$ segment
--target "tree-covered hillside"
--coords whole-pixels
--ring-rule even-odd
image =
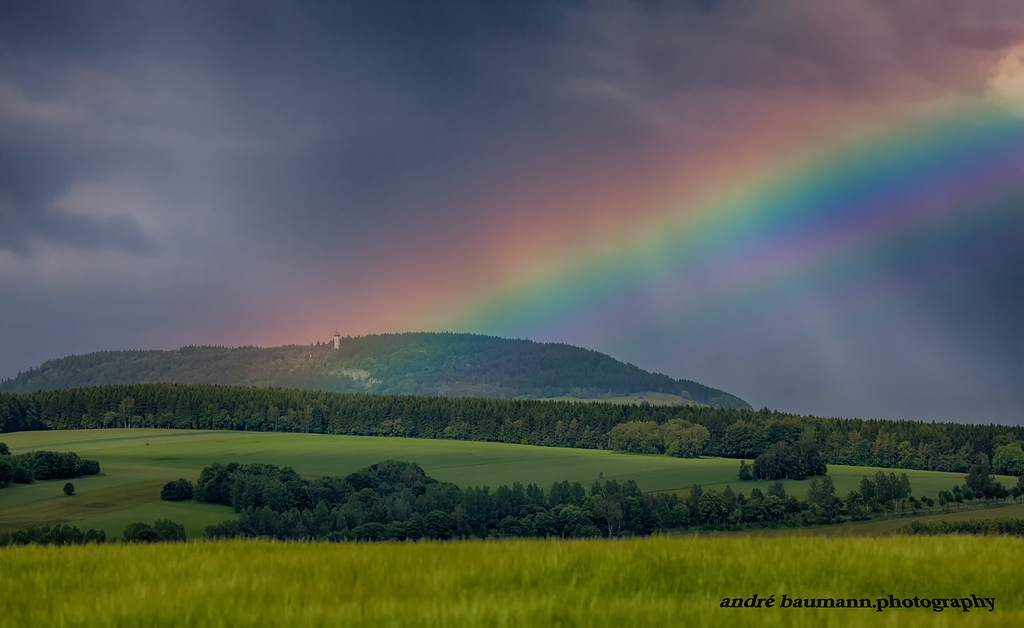
[[[0,384],[0,392],[24,392],[113,384],[161,383],[251,385],[347,392],[511,398],[553,398],[566,396],[582,399],[598,399],[648,392],[666,393],[679,396],[681,401],[728,408],[750,408],[742,399],[698,383],[648,372],[595,351],[570,346],[468,334],[438,333],[406,333],[343,338],[337,351],[331,343],[262,348],[187,347],[171,351],[108,351],[53,360]]]

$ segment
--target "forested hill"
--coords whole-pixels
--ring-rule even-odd
[[[170,351],[108,351],[53,360],[0,384],[0,392],[25,392],[114,384],[164,383],[266,386],[344,392],[544,399],[556,398],[603,399],[649,393],[673,395],[679,404],[696,403],[725,408],[751,408],[743,399],[698,383],[648,372],[598,352],[563,344],[553,344],[469,334],[437,333],[405,333],[343,338],[337,351],[331,343],[262,348],[187,347]]]

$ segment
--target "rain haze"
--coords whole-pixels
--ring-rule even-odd
[[[697,0],[689,2],[296,2],[5,2],[0,5],[0,379],[54,358],[100,350],[312,343],[332,336],[408,331],[466,331],[584,346],[651,370],[721,388],[759,407],[829,416],[1001,423],[1024,423],[1024,3],[1014,1],[892,3],[866,0],[756,2]]]

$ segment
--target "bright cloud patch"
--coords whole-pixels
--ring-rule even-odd
[[[989,89],[992,95],[1002,102],[1015,108],[1024,113],[1024,44],[1019,44],[1000,60],[989,80]]]

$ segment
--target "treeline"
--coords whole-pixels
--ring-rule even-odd
[[[214,464],[204,469],[194,490],[194,500],[232,505],[240,517],[206,529],[208,538],[243,537],[365,541],[507,537],[551,537],[572,538],[637,536],[687,525],[689,510],[672,494],[643,494],[634,481],[595,483],[588,493],[580,483],[556,482],[547,493],[535,484],[503,486],[492,492],[489,487],[471,487],[466,489],[428,477],[417,464],[387,460],[341,478],[303,479],[292,469],[263,464]]]
[[[84,532],[77,527],[58,524],[52,528],[47,526],[41,527],[34,527],[9,533],[0,533],[0,547],[15,545],[79,545],[89,543],[102,543],[108,541],[105,532],[92,529]]]
[[[47,526],[28,528],[9,533],[0,533],[0,547],[16,545],[77,545],[108,542],[108,538],[105,532],[101,530],[90,529],[84,532],[76,526],[71,526],[59,524],[51,528]],[[182,542],[186,541],[186,533],[183,525],[170,520],[158,520],[152,525],[141,522],[132,523],[127,526],[122,537],[124,542],[133,543]]]
[[[37,480],[69,479],[98,474],[101,470],[98,461],[83,459],[74,452],[35,451],[15,456],[10,455],[9,447],[4,443],[0,443],[0,488],[6,487],[12,482],[20,484],[27,484]]]
[[[951,491],[939,491],[939,501],[944,508],[949,504],[955,503],[959,505],[965,501],[972,501],[976,499],[997,500],[1006,500],[1009,496],[1018,499],[1024,494],[1024,475],[1018,476],[1016,484],[1008,489],[992,477],[987,467],[979,465],[972,468],[963,485],[954,485]]]
[[[734,530],[750,527],[811,526],[869,519],[872,513],[917,511],[936,506],[930,497],[915,498],[907,475],[879,472],[843,498],[837,496],[831,476],[811,479],[804,501],[788,495],[781,480],[770,485],[766,493],[755,487],[748,496],[727,486],[723,491],[705,490],[695,483],[684,500],[673,494],[643,494],[634,481],[596,481],[587,492],[580,483],[559,482],[546,491],[534,484],[466,489],[428,477],[416,463],[384,461],[344,477],[302,478],[292,469],[263,464],[214,464],[204,469],[195,487],[184,478],[165,485],[163,499],[189,499],[232,506],[240,517],[207,528],[207,538],[259,537],[286,540],[370,541],[507,537],[550,537],[571,538],[639,536],[679,529]]]
[[[21,395],[0,393],[0,431],[118,427],[149,427],[297,432],[452,439],[598,449],[615,448],[613,429],[624,424],[643,424],[635,441],[641,450],[688,455],[696,448],[699,454],[755,460],[778,443],[808,443],[818,452],[821,463],[962,472],[984,462],[997,473],[1024,474],[1024,427],[857,419],[832,419],[760,410],[608,404],[476,398],[354,394],[205,385],[145,384],[44,391]],[[675,421],[689,431],[677,440],[677,449],[666,439],[665,425]],[[655,440],[643,440],[653,429]]]
[[[988,535],[1008,535],[1018,537],[1024,537],[1024,519],[1011,517],[1001,517],[993,519],[965,519],[954,521],[947,519],[940,519],[936,521],[912,521],[898,530],[899,534],[912,535],[927,535],[931,536],[953,534]]]
[[[766,493],[757,488],[752,489],[748,498],[741,492],[736,494],[730,486],[720,493],[715,491],[703,491],[698,484],[691,489],[690,500],[695,502],[701,516],[701,523],[735,527],[743,525],[784,526],[807,526],[866,520],[874,513],[906,511],[934,507],[934,500],[928,497],[918,499],[913,496],[908,476],[904,473],[898,476],[880,471],[872,478],[863,477],[859,489],[851,491],[844,497],[837,496],[832,478],[827,475],[813,478],[809,484],[805,500],[800,500],[786,494],[784,484],[779,480],[769,486]]]
[[[914,521],[900,528],[899,533],[909,535],[942,535],[957,534],[980,535],[1001,535],[1024,536],[1024,518],[1005,518],[957,520],[940,520],[936,522],[930,522]]]

